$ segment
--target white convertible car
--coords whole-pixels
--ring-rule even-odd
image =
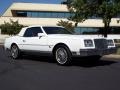
[[[81,56],[100,56],[98,57],[105,55],[115,53],[116,51],[115,45],[113,40],[111,39],[101,37],[98,35],[75,35],[70,32],[64,28],[62,27],[41,26],[30,26],[28,27],[22,28],[22,29],[18,35],[6,39],[4,45],[5,50],[9,50],[11,54],[12,58],[16,59],[20,57],[23,53],[24,52],[28,53],[31,52],[36,53],[40,55],[53,55],[55,58],[58,64],[62,65],[69,64],[72,58],[72,57]]]

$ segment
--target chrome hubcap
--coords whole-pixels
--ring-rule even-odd
[[[66,50],[63,48],[58,48],[56,52],[56,61],[57,59],[58,63],[63,64],[65,64],[67,60],[68,56]]]
[[[13,58],[17,58],[18,54],[18,48],[15,46],[14,45],[11,49],[11,54]]]

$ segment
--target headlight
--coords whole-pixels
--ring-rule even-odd
[[[109,39],[111,40],[107,40],[108,47],[109,46],[114,46],[114,44],[113,40]]]
[[[84,43],[85,47],[93,47],[93,41],[89,39],[85,40],[84,39]]]

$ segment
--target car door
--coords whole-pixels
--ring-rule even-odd
[[[42,32],[41,27],[29,27],[31,28],[27,28],[27,30],[25,32],[23,37],[22,38],[22,48],[23,50],[32,51],[48,51],[47,38],[47,36],[39,37],[38,38],[38,33],[43,33],[43,30]]]

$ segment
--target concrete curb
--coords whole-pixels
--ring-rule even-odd
[[[120,55],[114,54],[110,54],[112,55],[106,55],[101,58],[107,58],[116,59],[120,59]]]

